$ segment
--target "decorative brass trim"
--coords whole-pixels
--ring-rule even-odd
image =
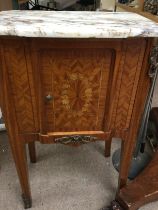
[[[93,136],[77,135],[73,135],[75,136],[67,136],[59,138],[57,138],[55,139],[55,143],[60,143],[65,145],[72,144],[83,144],[96,141],[97,139],[98,141],[98,138]]]

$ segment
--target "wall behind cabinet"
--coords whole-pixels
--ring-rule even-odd
[[[0,0],[0,11],[7,10],[11,10],[12,8],[12,0]]]

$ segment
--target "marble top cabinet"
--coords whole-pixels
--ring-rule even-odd
[[[25,11],[9,11],[0,13],[0,99],[12,150],[22,190],[22,195],[24,202],[25,208],[31,207],[31,194],[27,169],[25,145],[28,144],[31,162],[36,162],[35,143],[37,141],[44,143],[60,143],[66,145],[75,146],[100,140],[105,142],[105,156],[109,156],[110,152],[112,137],[118,137],[122,139],[122,153],[118,189],[125,185],[127,181],[129,167],[136,141],[141,118],[144,108],[145,101],[149,90],[151,81],[149,75],[150,68],[149,59],[152,46],[153,38],[158,36],[158,25],[147,19],[138,15],[130,13],[79,12]]]
[[[0,13],[0,35],[4,35],[25,37],[66,38],[119,38],[142,37],[157,37],[158,33],[158,25],[146,18],[136,14],[127,12],[117,12],[113,13],[98,12],[83,12],[75,11],[77,12],[64,11],[58,12],[46,11],[42,11],[42,13],[38,11],[5,11]]]

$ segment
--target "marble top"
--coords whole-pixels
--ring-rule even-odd
[[[117,13],[109,12],[84,12],[86,11],[78,12],[62,11],[58,12],[52,11],[4,11],[0,13],[0,36],[7,35],[11,36],[30,37],[41,37],[64,38],[116,38],[139,37],[158,37],[158,24],[153,22],[148,19],[137,14],[125,12],[115,12]]]

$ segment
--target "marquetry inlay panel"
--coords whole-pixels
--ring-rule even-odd
[[[124,129],[129,127],[131,119],[134,104],[136,92],[137,92],[139,79],[140,76],[145,49],[145,42],[143,39],[142,41],[138,40],[140,41],[128,42],[130,41],[125,41],[123,48],[122,59],[121,57],[119,68],[119,75],[120,79],[118,81],[116,92],[116,96],[118,93],[117,108],[115,115],[115,125],[114,125],[116,129]]]
[[[45,105],[44,103],[45,111],[45,116],[47,131],[64,131],[99,130],[103,130],[103,124],[106,100],[108,83],[109,81],[109,76],[112,72],[111,68],[112,50],[96,49],[77,49],[73,50],[71,49],[67,50],[61,49],[63,50],[58,50],[44,51],[44,50],[40,53],[41,71],[42,90],[43,94],[42,98],[48,95],[52,95],[53,99],[49,101],[45,100]]]
[[[5,63],[7,68],[10,86],[10,92],[11,96],[9,97],[13,97],[14,102],[13,105],[15,109],[19,130],[21,132],[26,132],[24,133],[31,132],[35,132],[36,128],[35,127],[34,117],[33,110],[33,94],[30,92],[34,90],[31,87],[28,74],[27,63],[24,48],[21,44],[20,46],[5,47],[4,51],[5,55]]]

